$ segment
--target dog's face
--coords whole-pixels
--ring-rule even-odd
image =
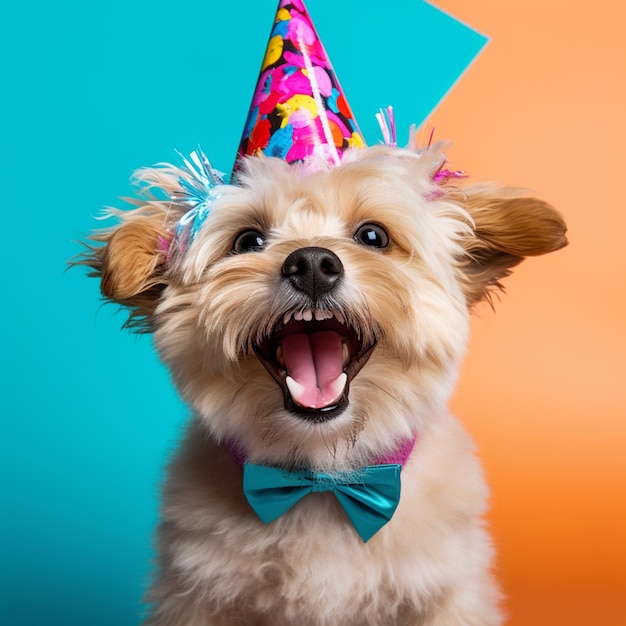
[[[458,273],[462,236],[469,233],[468,219],[457,205],[425,200],[432,191],[425,173],[412,182],[408,176],[416,174],[399,159],[376,153],[327,172],[307,174],[276,159],[251,159],[240,186],[231,188],[215,204],[212,215],[182,259],[155,313],[156,345],[188,402],[202,415],[210,416],[210,426],[219,437],[240,440],[250,455],[294,454],[292,461],[323,462],[325,456],[340,457],[356,442],[370,450],[393,445],[394,439],[409,437],[427,405],[438,405],[447,397],[453,375],[465,342],[468,312]]]
[[[350,152],[339,167],[314,173],[272,158],[249,158],[236,185],[225,188],[190,247],[167,260],[155,242],[171,237],[172,212],[159,212],[158,202],[137,212],[107,238],[107,247],[94,264],[102,275],[104,294],[146,315],[161,357],[170,369],[179,391],[219,441],[235,442],[253,462],[337,469],[373,459],[416,433],[427,417],[442,410],[451,392],[468,331],[468,309],[526,255],[543,253],[564,245],[564,227],[558,215],[542,202],[487,188],[463,191],[437,185],[432,178],[442,163],[438,153],[422,153],[379,147]]]

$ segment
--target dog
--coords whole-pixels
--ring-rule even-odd
[[[156,348],[193,416],[166,474],[158,538],[158,571],[147,597],[152,606],[146,624],[157,626],[259,625],[338,626],[495,626],[501,624],[500,591],[492,573],[493,547],[484,523],[487,489],[470,437],[447,409],[467,342],[470,312],[479,301],[490,300],[512,268],[526,257],[552,252],[567,245],[565,221],[550,205],[516,189],[461,182],[447,169],[440,145],[417,150],[380,146],[348,150],[338,167],[313,169],[272,157],[245,157],[234,184],[217,186],[207,218],[191,237],[180,233],[189,205],[178,199],[185,174],[171,165],[143,170],[137,175],[147,188],[160,187],[171,193],[166,201],[153,196],[133,210],[118,212],[118,225],[100,233],[82,261],[92,267],[106,299],[128,307],[130,328],[153,333]],[[321,475],[332,485],[361,481],[364,468],[390,468],[400,477],[401,495],[374,530],[359,530],[336,491],[319,487]],[[248,467],[270,468],[290,475],[312,477],[306,494],[278,514],[263,518],[244,489]]]

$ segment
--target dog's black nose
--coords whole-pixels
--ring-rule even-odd
[[[282,275],[298,290],[305,293],[315,299],[334,288],[339,282],[343,274],[343,266],[338,256],[328,249],[319,247],[305,247],[296,250],[289,254],[282,267]]]

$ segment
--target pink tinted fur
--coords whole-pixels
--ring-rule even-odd
[[[416,443],[417,437],[411,439],[407,439],[401,442],[397,448],[388,454],[376,459],[373,465],[398,464],[404,467]],[[224,443],[224,446],[238,466],[242,467],[247,459],[245,453],[239,444],[233,440],[229,440]]]

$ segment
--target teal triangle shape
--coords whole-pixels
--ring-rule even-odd
[[[308,0],[307,6],[367,142],[371,146],[379,141],[380,133],[374,114],[382,107],[392,105],[395,111],[399,145],[404,145],[405,134],[412,123],[419,126],[425,122],[470,67],[488,42],[488,37],[432,4],[422,0],[389,3],[388,9],[378,0],[345,0],[341,3],[342,15],[350,15],[347,19],[338,19],[337,11],[331,10],[327,1]]]

